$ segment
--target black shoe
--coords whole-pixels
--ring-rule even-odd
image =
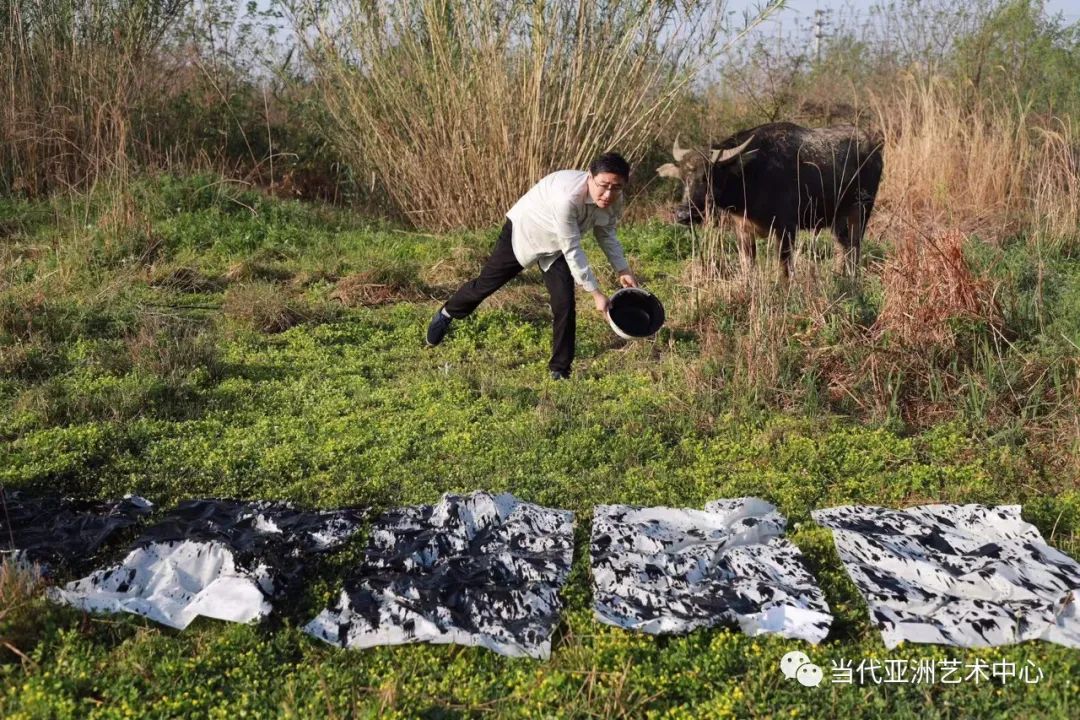
[[[570,376],[569,372],[556,370],[551,372],[551,379],[556,381],[561,380],[569,380]]]
[[[441,343],[445,337],[451,325],[452,319],[444,314],[441,308],[432,319],[428,326],[426,336],[426,344],[430,347],[435,346]]]

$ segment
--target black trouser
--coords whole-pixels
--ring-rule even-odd
[[[443,309],[453,318],[460,319],[470,315],[482,301],[524,270],[517,260],[512,247],[512,223],[507,219],[501,231],[493,251],[477,278],[462,285],[447,302]],[[565,258],[561,256],[542,274],[548,291],[553,318],[553,332],[552,355],[549,365],[549,370],[569,373],[574,356],[576,329],[576,311],[574,293],[574,283]]]

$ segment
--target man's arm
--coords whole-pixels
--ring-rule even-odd
[[[593,296],[595,308],[601,313],[606,313],[608,304],[608,296],[599,287],[596,277],[589,266],[587,258],[581,245],[580,229],[577,223],[577,211],[572,201],[569,200],[555,208],[559,243],[574,281]]]
[[[598,243],[608,259],[613,268],[617,272],[621,287],[638,287],[637,281],[630,269],[616,234],[617,216],[614,216],[610,224],[606,225],[594,225],[594,234]]]

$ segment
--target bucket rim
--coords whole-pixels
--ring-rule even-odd
[[[655,295],[645,288],[637,287],[628,287],[617,290],[609,299],[608,310],[604,313],[614,333],[621,338],[627,340],[649,337],[656,334],[665,322],[666,314],[663,305]],[[627,332],[618,325],[611,316],[611,308],[617,301],[619,297],[638,297],[645,301],[651,301],[654,305],[656,313],[650,313],[650,321],[655,320],[658,315],[659,321],[653,331],[642,335],[634,335]]]

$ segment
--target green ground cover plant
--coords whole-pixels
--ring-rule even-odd
[[[863,18],[837,13],[817,46],[807,25],[788,39],[713,26],[715,3],[630,0],[602,4],[494,2],[206,1],[15,0],[0,10],[0,262],[0,484],[99,499],[137,491],[164,507],[191,496],[285,499],[320,507],[435,502],[443,491],[496,490],[577,513],[575,563],[550,663],[506,659],[475,648],[413,646],[346,653],[314,642],[298,629],[335,595],[364,538],[318,567],[311,586],[277,618],[254,628],[201,620],[181,634],[133,617],[86,616],[46,602],[41,577],[0,566],[0,717],[725,717],[1070,718],[1080,676],[1076,651],[1040,644],[971,652],[916,645],[886,652],[813,509],[856,501],[900,507],[927,502],[1017,503],[1053,546],[1080,557],[1080,163],[1076,130],[1080,30],[1036,0],[905,0],[874,5]],[[837,617],[828,641],[808,653],[816,663],[885,659],[1009,662],[1044,673],[1038,681],[803,686],[782,678],[777,661],[800,644],[716,629],[673,638],[645,637],[600,625],[591,618],[587,543],[592,505],[613,502],[687,506],[746,493],[769,499],[784,513]],[[791,286],[775,286],[774,252],[761,243],[759,271],[741,278],[729,227],[676,230],[658,220],[682,189],[652,178],[677,136],[703,144],[767,120],[867,124],[883,131],[886,170],[856,283],[828,275],[829,239],[800,234]],[[545,289],[534,272],[499,293],[434,352],[421,347],[429,315],[487,257],[496,229],[460,230],[492,222],[536,176],[612,145],[635,163],[623,242],[644,282],[666,301],[669,323],[654,340],[624,343],[583,303],[574,381],[555,385],[544,373],[550,335]],[[320,198],[334,205],[289,203],[271,196]],[[325,10],[356,22],[319,23]]]
[[[806,259],[786,292],[771,283],[771,273],[701,285],[701,240],[655,222],[620,231],[633,264],[669,308],[669,325],[653,340],[624,343],[582,302],[575,378],[555,384],[544,371],[550,338],[543,283],[532,271],[487,304],[434,351],[422,347],[424,323],[453,287],[477,268],[496,231],[429,235],[355,217],[343,210],[275,200],[212,177],[165,177],[134,182],[130,204],[106,195],[32,202],[0,199],[4,237],[0,303],[0,479],[6,487],[102,498],[136,491],[164,507],[190,497],[283,499],[318,507],[436,502],[442,492],[500,491],[576,513],[576,554],[550,662],[508,659],[477,648],[411,646],[348,653],[311,640],[298,629],[335,596],[363,541],[323,563],[298,601],[258,627],[199,620],[182,634],[134,617],[90,616],[46,603],[35,578],[0,575],[0,715],[7,717],[838,717],[1072,717],[1068,708],[1080,688],[1080,658],[1075,651],[1040,643],[978,651],[908,645],[886,651],[826,532],[810,521],[811,510],[851,502],[901,507],[922,502],[1018,503],[1052,546],[1080,557],[1080,497],[1076,401],[1080,272],[1075,239],[1045,243],[1022,235],[1002,243],[964,237],[956,271],[993,289],[994,313],[945,315],[939,334],[908,346],[905,325],[885,322],[891,297],[923,286],[897,285],[872,237],[867,270],[857,286],[818,272],[821,240],[801,238]],[[837,616],[828,640],[816,649],[778,638],[751,639],[723,628],[664,639],[602,626],[591,617],[587,546],[592,506],[601,503],[690,506],[739,495],[758,495],[778,505]],[[778,660],[791,649],[805,649],[815,663],[885,659],[1009,662],[1042,670],[1040,681],[803,686],[783,678]],[[723,263],[735,262],[734,241],[721,235],[714,250]]]

